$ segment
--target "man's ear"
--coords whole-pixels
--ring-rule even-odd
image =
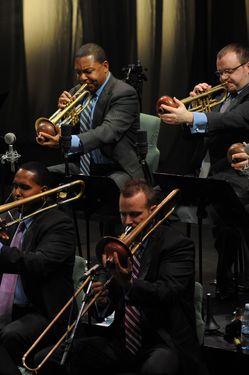
[[[43,187],[42,185],[41,192],[44,192],[48,190],[48,186],[44,185]]]

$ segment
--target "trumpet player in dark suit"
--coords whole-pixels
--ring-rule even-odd
[[[231,43],[220,50],[217,55],[216,62],[217,69],[216,74],[227,91],[227,96],[221,102],[218,96],[216,101],[218,104],[213,106],[210,111],[204,109],[202,113],[187,109],[183,103],[174,97],[175,108],[167,105],[162,104],[161,109],[167,111],[167,113],[160,114],[162,121],[172,125],[184,124],[184,128],[188,130],[193,134],[200,133],[204,135],[206,142],[206,149],[203,149],[203,158],[207,150],[209,152],[210,162],[210,169],[208,177],[228,181],[231,185],[244,206],[249,203],[248,188],[248,183],[247,178],[233,169],[227,159],[227,151],[231,145],[249,137],[249,47],[239,43]],[[217,208],[221,215],[213,211],[212,215],[214,226],[213,230],[215,241],[215,245],[218,252],[217,281],[217,294],[223,298],[232,298],[234,294],[234,286],[231,266],[233,263],[236,255],[237,249],[241,242],[241,234],[240,229],[233,223],[226,223],[226,217],[222,217],[222,207]],[[196,85],[190,95],[194,98],[198,95],[209,91],[212,87],[207,83],[201,83]],[[249,241],[247,238],[247,233],[242,229],[244,237],[247,243],[247,251],[249,251]],[[243,226],[246,227],[248,222],[247,219]],[[245,267],[249,270],[249,264]],[[247,277],[249,283],[249,274]]]
[[[73,153],[78,153],[78,158],[69,165],[71,174],[98,175],[106,175],[111,177],[116,183],[118,187],[122,186],[127,179],[134,178],[143,177],[143,173],[138,158],[136,151],[137,131],[139,128],[139,102],[136,90],[131,86],[124,82],[115,78],[109,69],[109,64],[104,50],[96,44],[92,43],[88,43],[80,47],[76,54],[75,58],[74,67],[78,83],[81,85],[86,84],[86,89],[91,93],[91,99],[89,105],[80,113],[80,118],[77,135],[73,135],[70,150]],[[58,147],[60,138],[60,134],[52,135],[38,129],[36,141],[43,146],[54,147]],[[74,95],[79,86],[75,86],[70,92],[64,91],[59,98],[58,103],[59,109],[63,110],[75,97]],[[64,172],[63,165],[50,167],[50,170],[57,172]],[[87,162],[83,161],[88,158]]]

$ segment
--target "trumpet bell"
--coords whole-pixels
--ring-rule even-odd
[[[170,96],[162,96],[157,102],[156,106],[156,110],[158,114],[163,114],[167,112],[160,106],[163,104],[172,107],[177,108],[177,106],[173,100]]]
[[[38,118],[35,123],[35,128],[37,135],[41,132],[43,132],[50,135],[54,136],[58,133],[58,129],[57,128],[48,118],[42,117],[40,118]]]
[[[241,143],[233,143],[229,148],[227,152],[227,158],[230,164],[233,163],[237,163],[241,161],[243,161],[243,159],[232,159],[232,156],[237,153],[240,153],[245,152],[245,146]]]

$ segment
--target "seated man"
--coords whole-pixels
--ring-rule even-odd
[[[115,78],[109,70],[109,64],[104,50],[96,44],[88,43],[80,47],[76,54],[74,64],[78,84],[69,91],[64,91],[59,98],[58,103],[59,110],[64,110],[69,103],[76,99],[76,93],[80,86],[85,84],[85,91],[90,93],[90,97],[84,96],[81,104],[86,107],[79,116],[79,122],[75,128],[77,135],[72,135],[71,146],[68,151],[72,154],[77,153],[76,161],[68,163],[68,172],[72,174],[95,175],[104,175],[109,176],[114,180],[118,187],[122,186],[127,179],[144,177],[136,152],[137,132],[139,128],[139,102],[136,90],[128,84]],[[64,141],[62,136],[60,139],[60,131],[56,125],[56,135],[48,134],[45,130],[42,121],[37,127],[37,141],[41,146],[58,147],[60,141]],[[65,170],[64,165],[50,166],[50,170],[64,174]]]
[[[1,274],[0,299],[0,374],[9,375],[21,374],[16,366],[22,366],[22,356],[73,294],[73,283],[72,276],[75,254],[75,235],[72,220],[58,208],[52,208],[34,215],[19,222],[16,230],[10,225],[6,230],[2,222],[2,229],[0,233],[0,270]],[[50,173],[40,162],[29,162],[24,164],[19,168],[14,177],[12,195],[15,201],[21,201],[25,198],[29,198],[50,188]],[[47,206],[47,198],[42,198],[18,207],[20,218]],[[68,322],[68,317],[65,313],[59,320],[57,325],[46,338],[50,343],[63,332]],[[45,345],[46,340],[41,344]],[[27,360],[32,360],[32,356]]]
[[[99,292],[95,314],[100,319],[115,311],[114,322],[108,327],[106,335],[77,337],[73,342],[68,359],[68,366],[64,370],[72,374],[96,374],[100,372],[111,374],[126,372],[132,372],[144,374],[196,374],[205,375],[207,371],[201,357],[200,349],[196,334],[196,327],[194,307],[194,289],[195,285],[194,274],[194,243],[167,223],[158,226],[133,255],[127,255],[126,262],[122,263],[118,253],[114,250],[109,259],[98,243],[97,247],[97,255],[101,260],[108,275],[112,277],[108,287],[103,289],[103,281],[96,280],[92,286],[95,294]],[[154,224],[150,216],[157,206],[157,195],[154,189],[143,180],[130,180],[125,185],[120,194],[119,206],[121,218],[123,225],[136,229],[146,219],[149,226]],[[55,358],[45,365],[41,373],[48,374],[62,374],[62,367],[57,365]],[[142,232],[140,231],[134,241],[140,240]],[[58,354],[58,361],[62,357]]]

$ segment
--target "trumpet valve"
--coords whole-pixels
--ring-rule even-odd
[[[178,107],[174,101],[170,96],[161,96],[163,97],[159,98],[156,104],[156,110],[158,114],[163,114],[168,112],[160,106],[163,104],[172,107],[176,108]]]

